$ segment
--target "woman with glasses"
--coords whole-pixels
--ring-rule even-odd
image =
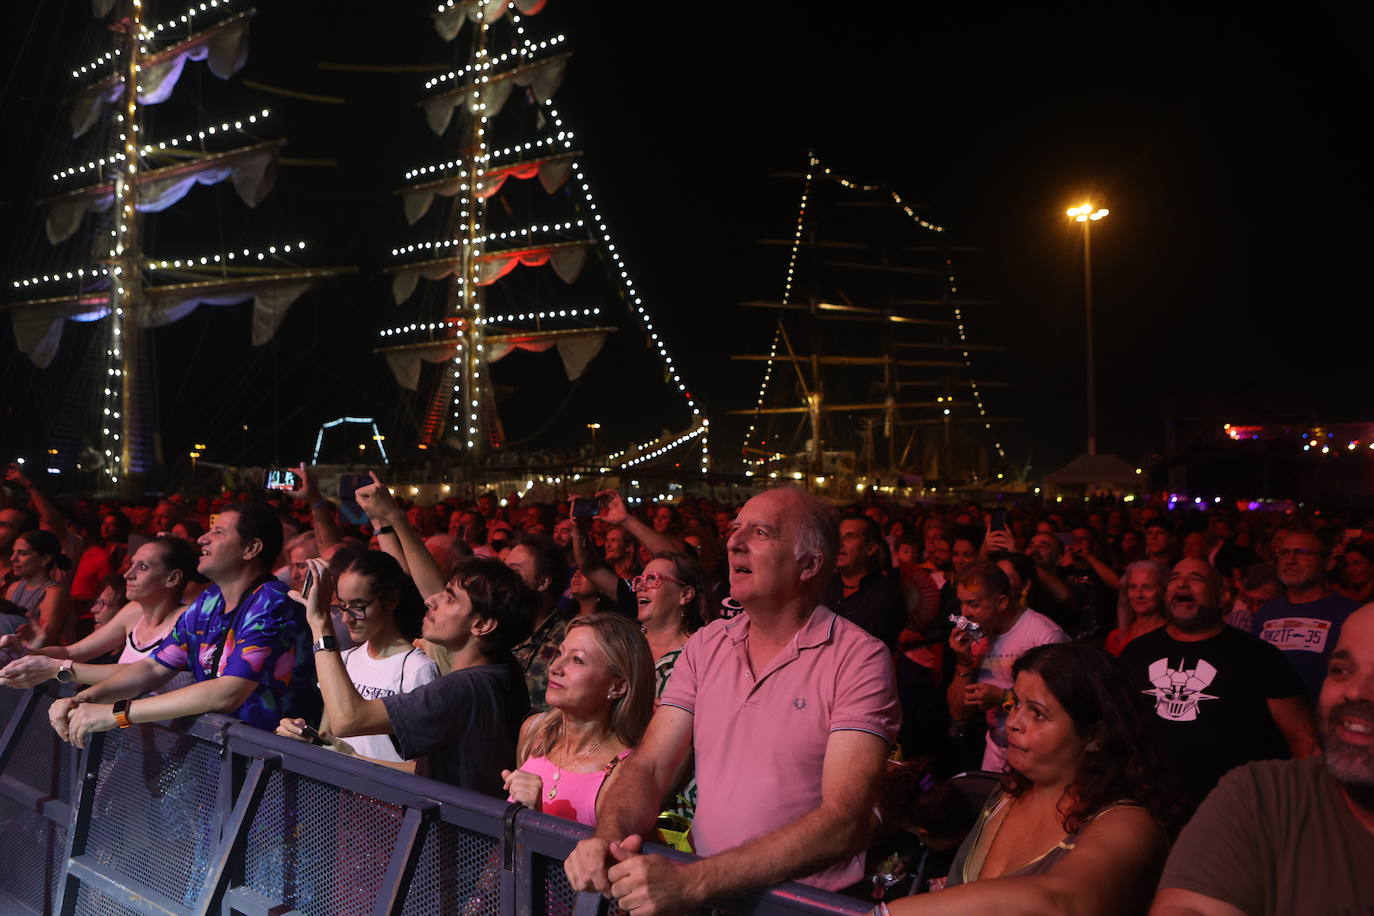
[[[673,666],[690,634],[703,625],[707,598],[704,573],[700,562],[688,553],[662,552],[654,555],[641,574],[632,580],[631,587],[636,599],[636,615],[654,661],[656,680],[655,698],[661,695],[668,681]]]
[[[419,636],[426,608],[413,582],[391,555],[378,551],[367,551],[358,555],[340,574],[331,611],[345,622],[354,646],[341,652],[341,659],[358,694],[366,701],[406,693],[439,677],[437,665],[413,643]],[[388,735],[359,735],[344,741],[329,734],[328,712],[324,713],[320,726],[321,739],[336,750],[413,772],[416,764],[401,757]],[[304,719],[282,718],[277,731],[279,735],[309,742]]]
[[[546,698],[548,710],[529,717],[522,727],[517,752],[517,769],[501,772],[509,800],[546,813],[592,826],[596,825],[596,802],[620,762],[628,756],[641,739],[653,712],[653,682],[652,667],[646,645],[633,622],[617,614],[592,614],[571,620],[556,659],[550,665]]]

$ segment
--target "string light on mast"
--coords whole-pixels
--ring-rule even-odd
[[[795,281],[797,260],[806,223],[807,207],[816,168],[820,165],[818,157],[813,152],[808,155],[808,166],[803,185],[793,242],[787,264],[782,301],[783,306],[790,304],[790,298]],[[756,402],[755,415],[749,426],[741,448],[743,459],[747,465],[751,462],[746,455],[756,428],[770,382],[781,337],[781,324],[774,332]],[[752,463],[762,465],[769,459],[765,458]]]

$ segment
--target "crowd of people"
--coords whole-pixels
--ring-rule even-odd
[[[788,879],[859,896],[894,914],[981,911],[1099,913],[1366,912],[1374,892],[1374,557],[1374,515],[1281,512],[1231,506],[1176,508],[1149,500],[896,505],[871,494],[842,509],[796,488],[765,489],[737,507],[695,498],[633,507],[615,490],[556,504],[523,503],[515,493],[408,506],[375,478],[354,495],[367,523],[349,525],[304,466],[297,490],[138,500],[54,499],[11,464],[0,500],[0,685],[23,690],[53,678],[77,687],[48,708],[56,735],[80,747],[96,732],[213,711],[278,734],[501,798],[595,828],[565,862],[572,886],[608,895],[633,916],[672,914]],[[645,842],[667,842],[701,856],[686,865],[644,851]]]

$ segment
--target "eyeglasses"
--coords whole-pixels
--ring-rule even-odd
[[[341,604],[331,605],[330,610],[339,616],[349,618],[353,620],[361,620],[365,618],[369,609],[375,604],[377,599],[375,598],[361,605],[345,605]]]
[[[635,577],[631,582],[632,591],[639,591],[659,588],[667,581],[683,586],[687,584],[683,580],[664,574],[654,572]]]
[[[1324,555],[1322,551],[1296,548],[1284,548],[1276,551],[1276,555],[1280,558],[1303,558]]]

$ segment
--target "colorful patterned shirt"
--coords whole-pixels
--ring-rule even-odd
[[[234,714],[246,723],[262,729],[275,729],[281,717],[295,713],[292,684],[298,659],[313,661],[304,643],[309,633],[302,606],[287,597],[287,587],[273,578],[254,587],[235,608],[227,610],[219,587],[213,584],[190,605],[150,657],[170,670],[188,670],[196,683],[225,675],[256,681],[260,684]]]
[[[513,653],[523,673],[529,690],[531,713],[542,712],[548,709],[545,698],[548,682],[548,668],[557,657],[569,623],[576,614],[574,605],[572,611],[557,607],[536,631],[525,641],[513,649]]]

